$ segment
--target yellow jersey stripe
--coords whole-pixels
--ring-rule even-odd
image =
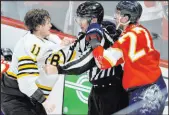
[[[23,73],[25,74],[20,74],[16,77],[19,78],[26,76],[35,76],[35,77],[39,76],[39,74],[35,74],[31,73],[33,74],[29,73]]]
[[[36,84],[38,87],[43,89],[51,91],[52,89],[52,87],[46,86],[40,84]]]
[[[48,99],[48,95],[44,95],[46,99],[47,97]]]
[[[14,73],[9,71],[5,72],[8,74],[6,75],[13,76],[11,77],[17,78],[17,75]]]
[[[76,55],[76,51],[73,51],[73,53],[71,57],[70,61],[74,60]]]
[[[36,59],[31,58],[30,56],[23,56],[18,59],[19,61],[26,60],[31,60],[35,62],[36,62]]]
[[[19,65],[18,70],[25,69],[32,69],[30,68],[34,69],[38,69],[37,65],[22,65],[24,66],[20,66]]]
[[[19,64],[18,67],[26,65],[35,65],[35,63],[22,63],[24,64]]]

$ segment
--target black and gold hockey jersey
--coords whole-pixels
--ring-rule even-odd
[[[29,32],[23,36],[17,43],[14,49],[12,60],[10,67],[3,77],[3,82],[1,82],[1,87],[2,85],[1,92],[13,95],[8,90],[12,89],[17,90],[22,92],[17,94],[19,95],[22,94],[27,96],[30,97],[36,97],[34,98],[41,102],[44,100],[44,97],[49,95],[50,92],[57,79],[57,75],[46,75],[42,68],[45,63],[45,60],[49,54],[54,50],[51,49],[59,50],[57,49],[61,48],[60,44],[61,42],[60,38],[56,35],[52,34],[46,39],[42,39],[38,38],[34,35]]]

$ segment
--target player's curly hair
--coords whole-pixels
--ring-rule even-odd
[[[41,9],[33,9],[29,11],[28,11],[25,16],[24,18],[24,22],[28,29],[29,31],[30,29],[31,33],[34,31],[36,31],[36,27],[39,25],[44,25],[46,21],[46,19],[49,19],[47,18],[51,19],[50,18],[49,12],[47,10]]]

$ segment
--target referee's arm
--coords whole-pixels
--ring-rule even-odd
[[[95,66],[95,62],[93,56],[92,51],[93,50],[89,49],[87,50],[84,52],[83,52],[81,56],[78,57],[80,58],[77,58],[74,60],[67,62],[63,64],[58,65],[56,66],[57,68],[58,74],[62,74],[73,75],[79,75],[85,72]]]

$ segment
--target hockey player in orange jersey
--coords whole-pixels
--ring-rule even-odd
[[[121,1],[116,5],[115,21],[116,19],[117,28],[122,28],[123,32],[118,40],[114,44],[111,48],[105,49],[100,45],[100,41],[102,38],[102,32],[99,26],[95,23],[91,24],[88,28],[86,39],[91,45],[93,49],[93,53],[95,60],[97,64],[100,69],[106,69],[124,62],[123,86],[130,94],[129,105],[136,104],[137,102],[141,102],[139,108],[131,112],[130,114],[152,115],[157,114],[162,114],[165,105],[165,101],[167,97],[167,92],[166,85],[162,77],[162,74],[159,65],[160,55],[158,51],[154,49],[152,38],[148,30],[137,22],[141,16],[142,12],[142,7],[139,2],[135,1]]]
[[[12,59],[12,51],[8,48],[1,48],[1,74],[7,71],[9,67],[10,63]]]

